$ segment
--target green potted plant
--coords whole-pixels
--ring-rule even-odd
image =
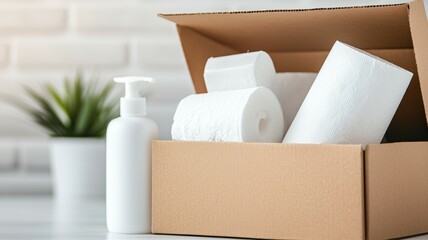
[[[118,116],[118,99],[114,96],[111,83],[101,85],[94,81],[84,82],[80,73],[72,80],[65,78],[63,89],[57,89],[51,84],[44,84],[40,92],[26,86],[25,90],[35,105],[25,104],[21,102],[13,101],[39,125],[45,129],[51,137],[51,164],[54,196],[60,201],[72,201],[105,196],[105,134],[108,123]]]

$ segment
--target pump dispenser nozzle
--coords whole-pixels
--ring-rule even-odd
[[[148,77],[132,76],[126,77],[119,77],[112,79],[116,82],[125,84],[125,96],[121,98],[120,105],[120,112],[121,116],[146,116],[146,99],[147,95],[151,92],[153,88],[154,82],[153,78]]]

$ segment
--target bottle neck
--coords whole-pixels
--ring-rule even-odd
[[[120,115],[122,116],[137,117],[142,117],[146,116],[146,98],[143,97],[139,98],[128,98],[122,97],[120,100]]]

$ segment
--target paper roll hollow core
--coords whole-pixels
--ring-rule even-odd
[[[380,143],[403,97],[413,75],[412,73],[377,57],[341,42],[337,41],[330,52],[297,114],[284,138],[284,143],[309,143],[332,144],[360,144],[364,147],[368,144],[376,144]]]
[[[171,132],[173,140],[198,141],[231,142],[281,142],[284,135],[283,117],[281,107],[275,95],[269,89],[262,87],[237,90],[216,92],[204,94],[193,94],[183,99],[179,104],[175,114]]]

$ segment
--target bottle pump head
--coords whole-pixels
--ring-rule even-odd
[[[121,98],[120,103],[120,112],[121,116],[146,116],[146,97],[153,89],[154,82],[153,78],[148,77],[132,76],[126,77],[117,77],[112,80],[118,83],[125,83],[125,96]]]

